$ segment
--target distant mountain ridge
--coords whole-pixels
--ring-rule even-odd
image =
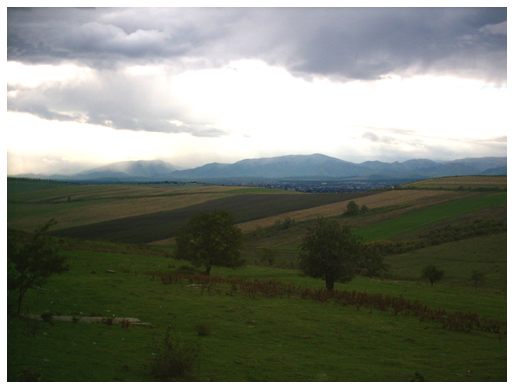
[[[459,175],[505,175],[507,170],[507,157],[468,158],[442,162],[425,159],[413,159],[402,162],[394,162],[368,161],[361,163],[354,163],[321,154],[291,155],[267,158],[245,159],[231,164],[225,163],[210,163],[196,168],[180,170],[168,163],[160,160],[148,161],[132,161],[120,162],[89,170],[68,176],[36,176],[40,178],[50,178],[75,181],[114,181],[139,182],[177,180],[206,180],[248,178],[277,179],[285,178],[308,179],[330,179],[380,177],[389,178],[410,178],[415,179]],[[36,177],[28,174],[19,176]]]
[[[171,173],[177,170],[173,165],[163,161],[157,160],[150,161],[141,160],[137,161],[126,161],[114,163],[98,168],[92,169],[73,175],[73,179],[82,180],[110,179],[125,180],[151,180],[166,177]]]

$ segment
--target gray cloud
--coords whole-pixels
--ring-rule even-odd
[[[372,132],[367,132],[362,135],[363,138],[373,142],[378,142],[380,139],[377,135]]]
[[[448,160],[475,156],[479,157],[484,156],[505,156],[507,153],[507,136],[487,139],[455,138],[421,135],[412,130],[406,129],[382,128],[374,128],[377,132],[367,131],[362,133],[361,137],[370,142],[374,148],[374,153],[372,157],[385,161],[395,161],[416,158],[429,158],[437,160]],[[398,146],[407,146],[408,151],[402,151],[402,147]],[[391,135],[382,135],[379,133],[385,133]]]
[[[80,81],[75,81],[64,83],[46,83],[34,88],[22,88],[16,89],[16,94],[8,97],[8,109],[12,111],[28,112],[46,119],[78,121],[102,125],[118,129],[142,130],[146,131],[176,133],[188,133],[194,136],[205,137],[216,137],[226,134],[223,130],[218,129],[204,123],[197,123],[189,117],[185,117],[178,102],[170,101],[165,89],[153,84],[145,79],[136,79],[119,72],[108,70],[98,70],[94,80]]]
[[[387,133],[391,133],[393,135],[378,135],[374,132],[369,131],[362,133],[362,138],[378,145],[384,146],[388,148],[392,146],[407,145],[417,147],[421,146],[423,143],[418,137],[418,136],[408,130],[394,129],[380,129],[377,131],[382,131]]]
[[[373,79],[392,72],[403,74],[439,72],[465,75],[503,82],[506,78],[506,8],[273,8],[192,8],[137,9],[125,8],[80,9],[58,8],[17,9],[8,8],[8,59],[26,62],[56,62],[66,60],[78,61],[96,67],[110,67],[122,63],[146,63],[154,61],[170,61],[193,60],[200,65],[214,66],[239,58],[260,58],[272,64],[282,65],[303,76],[320,75],[346,79]]]

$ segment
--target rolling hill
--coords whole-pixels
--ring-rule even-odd
[[[321,154],[311,155],[291,155],[267,158],[245,159],[231,164],[217,163],[211,163],[191,169],[180,170],[168,163],[159,160],[151,161],[132,161],[115,163],[69,176],[62,176],[38,177],[63,180],[100,182],[104,181],[121,182],[140,182],[174,180],[184,181],[193,180],[209,180],[254,178],[269,179],[294,178],[299,180],[306,179],[372,178],[417,179],[461,175],[501,175],[506,173],[507,157],[495,157],[471,158],[440,162],[427,159],[413,159],[402,162],[394,162],[368,161],[361,163],[354,163]],[[22,175],[26,177],[35,175]]]

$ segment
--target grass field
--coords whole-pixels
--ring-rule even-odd
[[[9,314],[7,320],[8,381],[151,381],[157,378],[151,374],[152,361],[169,327],[173,337],[198,350],[198,360],[188,380],[205,382],[210,381],[409,381],[421,377],[427,381],[505,381],[507,377],[507,336],[474,328],[469,332],[450,330],[434,319],[421,320],[416,316],[349,304],[341,305],[332,300],[323,302],[294,295],[287,297],[250,297],[236,288],[220,284],[208,289],[189,281],[166,284],[149,273],[177,271],[189,263],[173,259],[173,242],[168,240],[157,246],[142,243],[170,237],[192,214],[221,208],[230,210],[245,229],[243,256],[247,265],[234,269],[214,266],[211,278],[272,281],[320,291],[325,281],[302,275],[296,267],[299,243],[318,215],[331,217],[354,228],[366,241],[413,239],[438,227],[466,225],[475,220],[506,221],[507,192],[432,190],[398,190],[375,193],[312,195],[254,188],[197,185],[80,185],[26,180],[8,181],[8,227],[29,230],[54,216],[60,218],[63,237],[55,238],[68,261],[69,271],[51,277],[44,286],[29,290],[21,313],[81,316],[134,317],[152,325],[145,327],[33,320]],[[390,268],[383,278],[356,277],[348,283],[336,283],[336,291],[351,291],[419,302],[434,311],[469,313],[505,324],[507,319],[507,233],[487,230],[485,235],[430,246],[410,252],[384,257]],[[431,263],[446,272],[442,280],[433,286],[419,277],[422,269]],[[352,217],[342,215],[350,198],[371,208],[368,213]],[[260,250],[269,247],[277,254],[273,266],[259,263]],[[474,289],[469,277],[474,269],[485,273],[485,283]],[[288,217],[296,220],[288,226],[273,224]],[[17,295],[8,292],[8,304],[12,306]],[[206,336],[199,336],[197,326],[208,329]]]
[[[457,189],[462,190],[477,190],[481,189],[488,190],[507,190],[507,176],[457,176],[455,177],[443,177],[439,178],[422,180],[407,184],[404,184],[405,187],[420,189],[448,189],[453,190]]]
[[[388,257],[387,261],[391,266],[391,273],[396,278],[406,280],[410,279],[417,280],[425,266],[433,264],[445,271],[444,277],[445,283],[454,283],[461,286],[466,285],[472,285],[470,276],[474,269],[483,272],[486,277],[483,287],[498,290],[506,293],[507,281],[506,259],[507,255],[506,234],[502,233],[447,243],[393,256]]]
[[[506,193],[485,193],[465,194],[454,200],[443,197],[447,201],[443,201],[439,198],[431,198],[432,202],[425,197],[418,197],[420,203],[398,203],[393,207],[374,208],[369,214],[352,217],[337,216],[337,220],[354,228],[355,232],[368,241],[401,238],[412,239],[433,228],[440,227],[450,223],[467,223],[472,220],[501,219],[506,217]],[[248,263],[258,263],[262,248],[267,247],[273,249],[277,257],[276,263],[282,266],[294,266],[299,252],[299,246],[303,237],[307,232],[313,221],[306,220],[284,230],[277,230],[270,227],[249,235],[244,253]],[[359,204],[364,198],[356,200]]]
[[[29,292],[25,311],[33,313],[48,311],[58,314],[121,316],[137,317],[153,324],[151,328],[109,326],[101,324],[48,323],[14,319],[8,321],[9,340],[8,347],[9,375],[11,380],[21,379],[28,374],[39,375],[41,380],[76,381],[127,381],[152,380],[149,368],[156,346],[170,324],[175,336],[199,347],[200,357],[191,379],[202,381],[324,381],[410,381],[418,371],[426,380],[443,381],[482,381],[506,379],[506,339],[480,332],[463,333],[442,329],[437,323],[423,322],[408,316],[395,316],[391,313],[363,310],[290,298],[251,298],[229,293],[203,293],[198,289],[179,284],[165,285],[142,274],[146,270],[166,269],[180,264],[167,258],[83,251],[72,251],[67,253],[70,258],[70,272],[52,277],[44,289]],[[455,309],[466,309],[472,300],[485,301],[477,307],[487,307],[493,297],[484,292],[458,293],[453,290],[416,283],[416,288],[408,288],[437,306],[451,306]],[[272,277],[309,286],[321,286],[321,281],[299,276],[298,272],[256,267],[247,267],[235,270],[215,268],[216,274],[264,278]],[[371,290],[367,283],[374,282],[376,291],[399,293],[410,285],[357,279],[344,288]],[[200,323],[210,326],[211,334],[202,338],[196,334],[195,326]]]
[[[404,214],[399,217],[362,227],[357,229],[356,232],[365,239],[369,240],[388,239],[400,236],[411,236],[421,229],[431,224],[444,220],[450,220],[456,217],[471,213],[480,209],[498,207],[505,207],[507,200],[507,193],[503,193],[483,194],[455,200],[425,208],[415,210]]]

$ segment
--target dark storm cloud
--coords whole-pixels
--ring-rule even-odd
[[[373,79],[389,73],[412,74],[432,72],[452,73],[498,81],[506,80],[506,8],[353,8],[255,9],[239,8],[217,9],[153,9],[149,8],[125,9],[10,9],[8,11],[8,59],[13,60],[44,63],[74,60],[96,67],[109,67],[127,63],[145,63],[162,60],[179,62],[186,59],[205,66],[216,66],[233,59],[248,58],[260,58],[272,64],[285,66],[291,71],[307,76],[314,74],[346,79]]]

